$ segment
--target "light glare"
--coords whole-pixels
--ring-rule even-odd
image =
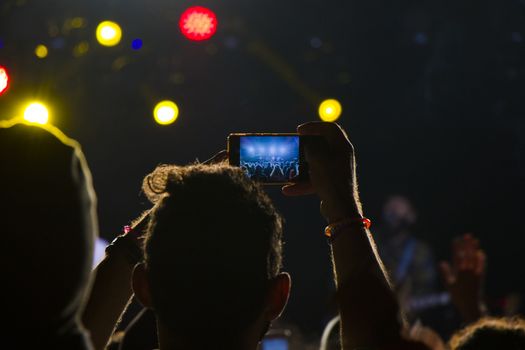
[[[161,125],[168,125],[174,122],[178,118],[179,110],[177,106],[173,101],[165,100],[160,102],[155,106],[153,114],[156,122]]]
[[[43,58],[47,57],[48,53],[48,50],[46,46],[41,44],[35,48],[35,54],[37,57],[42,59]]]
[[[108,47],[117,45],[120,41],[122,36],[122,31],[120,27],[117,23],[110,21],[102,21],[97,27],[96,32],[96,36],[97,40],[100,44],[104,46],[108,46]]]
[[[332,99],[327,99],[322,102],[319,107],[319,111],[318,111],[320,119],[327,122],[333,122],[337,120],[340,116],[342,112],[342,107],[339,101]]]
[[[0,95],[7,89],[9,82],[9,77],[7,71],[4,67],[0,66]]]
[[[39,102],[33,102],[27,106],[24,112],[24,120],[31,123],[42,124],[42,125],[47,123],[49,118],[49,114],[48,110],[46,106]]]
[[[217,17],[212,11],[204,7],[197,6],[189,8],[180,16],[179,27],[183,35],[191,40],[198,41],[209,39],[214,35],[217,29]]]

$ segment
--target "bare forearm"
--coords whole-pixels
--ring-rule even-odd
[[[112,334],[115,326],[132,295],[131,278],[133,268],[125,258],[120,253],[107,256],[98,266],[96,270],[96,275],[91,293],[83,315],[83,321],[84,325],[91,334],[91,338],[96,350],[104,349]]]
[[[338,234],[332,236],[332,258],[338,293],[338,299],[341,317],[343,348],[348,350],[358,347],[384,349],[415,349],[403,340],[401,335],[402,325],[398,310],[398,304],[376,251],[374,242],[368,231],[358,226],[362,216],[362,212],[357,189],[356,166],[354,148],[344,130],[335,123],[310,122],[298,126],[298,134],[310,136],[305,144],[305,153],[309,166],[310,183],[285,186],[283,192],[290,195],[316,193],[321,198],[321,213]]]
[[[131,225],[132,229],[114,240],[106,250],[106,257],[97,267],[93,286],[83,316],[83,322],[85,326],[91,333],[91,337],[96,350],[104,349],[108,342],[121,315],[133,294],[131,283],[133,270],[136,264],[142,260],[142,254],[141,244],[144,228],[148,221],[149,210],[140,215]]]
[[[382,267],[381,261],[375,250],[375,245],[368,231],[363,228],[341,233],[332,244],[332,256],[336,281],[338,288],[338,298],[341,316],[343,349],[351,349],[361,346],[378,346],[386,342],[393,341],[399,337],[402,328],[397,301],[391,289],[386,275]]]

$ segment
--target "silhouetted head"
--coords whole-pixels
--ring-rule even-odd
[[[509,350],[525,350],[525,320],[517,318],[484,318],[454,334],[450,341],[450,346],[451,350],[498,350],[502,349]]]
[[[388,198],[383,208],[383,220],[389,230],[394,232],[399,232],[412,226],[416,221],[416,212],[412,204],[405,196],[396,195]]]
[[[97,231],[95,208],[95,197],[88,168],[82,153],[77,143],[61,134],[57,129],[18,124],[13,125],[1,124],[0,129],[0,205],[2,252],[2,303],[3,333],[7,336],[19,331],[30,334],[28,341],[60,333],[75,322],[87,288],[92,265],[93,241]]]
[[[257,342],[267,329],[270,322],[280,315],[287,301],[290,285],[289,275],[280,272],[282,257],[282,225],[281,218],[260,186],[248,179],[241,169],[219,165],[193,165],[185,167],[161,166],[145,178],[143,189],[155,206],[151,216],[145,246],[145,265],[139,265],[134,271],[134,290],[142,303],[154,309],[162,329],[166,329],[179,345],[184,347],[209,349],[220,343],[225,348],[235,349],[248,342]]]

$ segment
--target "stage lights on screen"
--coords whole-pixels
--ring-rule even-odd
[[[319,111],[318,109],[320,119],[327,122],[333,122],[337,120],[340,116],[342,111],[342,107],[339,101],[332,99],[327,99],[322,102],[319,106]]]
[[[263,146],[258,146],[257,148],[253,146],[247,146],[246,150],[248,154],[248,155],[253,156],[259,155],[268,154],[271,156],[282,156],[286,155],[289,151],[289,148],[285,146],[276,147],[275,145],[271,145],[267,148]]]
[[[34,123],[43,125],[47,123],[49,118],[49,112],[46,106],[39,102],[33,102],[26,107],[24,111],[24,120],[31,123]]]
[[[178,118],[179,110],[178,106],[172,101],[165,100],[158,103],[155,107],[153,112],[154,118],[157,123],[161,125],[168,125],[174,122]]]
[[[6,68],[0,66],[0,95],[4,93],[7,89],[9,84],[9,76]]]
[[[96,36],[97,40],[101,45],[110,47],[117,45],[120,41],[122,37],[122,31],[120,27],[117,23],[110,21],[102,21],[97,27],[96,32]]]
[[[184,11],[180,18],[179,27],[183,35],[190,40],[197,41],[205,40],[211,38],[215,33],[217,29],[217,17],[212,11],[204,7],[196,6],[195,7],[191,7]]]
[[[36,56],[39,58],[43,59],[43,58],[47,57],[48,53],[48,49],[45,45],[41,44],[37,46],[36,45],[35,52],[34,50]]]

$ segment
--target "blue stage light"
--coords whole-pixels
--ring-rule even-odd
[[[133,40],[131,45],[133,50],[138,50],[142,48],[143,44],[142,40],[138,38],[137,38]]]

